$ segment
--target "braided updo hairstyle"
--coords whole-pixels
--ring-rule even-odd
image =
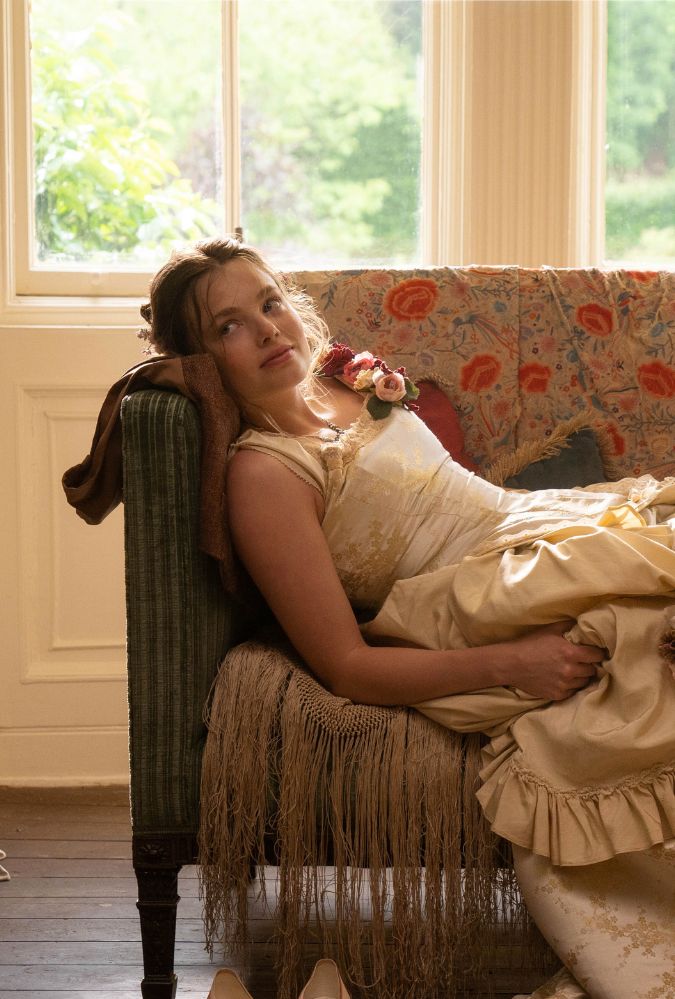
[[[328,344],[330,335],[311,298],[274,270],[254,248],[233,237],[223,237],[199,242],[189,247],[174,251],[168,261],[155,275],[150,286],[150,301],[142,306],[139,312],[150,328],[146,335],[154,349],[161,354],[182,355],[204,352],[197,284],[202,275],[213,272],[233,259],[245,259],[268,274],[301,318],[311,351],[310,380]]]

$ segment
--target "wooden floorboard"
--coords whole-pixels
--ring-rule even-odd
[[[12,880],[0,883],[0,999],[139,999],[143,973],[139,923],[136,908],[137,886],[131,863],[131,833],[126,789],[20,790],[0,788],[0,846],[8,855],[3,862]],[[227,965],[238,970],[255,999],[277,999],[271,939],[275,931],[274,915],[269,911],[275,900],[274,872],[268,882],[268,906],[252,896],[250,919],[252,946],[245,958],[220,954],[212,964],[205,950],[196,867],[185,867],[180,871],[176,948],[176,972],[179,980],[178,997],[206,997],[217,967]],[[501,999],[536,988],[542,976],[508,973],[502,975],[494,995]],[[322,955],[310,949],[310,963]],[[476,992],[464,999],[483,999]]]

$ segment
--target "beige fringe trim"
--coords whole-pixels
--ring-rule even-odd
[[[596,436],[605,474],[608,478],[612,478],[613,468],[608,468],[609,451],[612,445],[608,434],[597,420],[596,416],[590,410],[578,414],[568,420],[561,422],[549,437],[543,440],[539,439],[525,442],[515,450],[502,455],[481,473],[483,478],[496,485],[501,485],[510,477],[516,475],[533,462],[540,461],[558,454],[561,450],[570,446],[569,438],[581,429],[589,428],[593,430]]]
[[[279,869],[277,972],[279,997],[296,996],[308,967],[308,948],[335,956],[353,988],[368,989],[379,999],[441,993],[449,999],[466,983],[465,975],[487,972],[497,948],[526,939],[530,954],[545,955],[546,946],[523,934],[526,921],[508,861],[498,854],[498,841],[483,818],[475,796],[480,766],[480,736],[461,736],[431,722],[412,709],[363,706],[329,694],[293,660],[274,647],[248,642],[229,651],[215,686],[203,765],[200,843],[200,875],[207,942],[210,950],[219,939],[230,952],[247,944],[246,920],[251,862],[259,865],[260,888],[264,897],[265,839],[272,829]]]

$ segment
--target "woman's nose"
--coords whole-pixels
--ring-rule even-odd
[[[260,316],[258,320],[257,329],[257,336],[260,343],[263,344],[269,340],[279,335],[279,331],[276,325],[272,319],[266,316]]]

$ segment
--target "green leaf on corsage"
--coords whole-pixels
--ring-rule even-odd
[[[385,418],[390,414],[393,403],[383,401],[373,394],[369,398],[366,405],[367,409],[374,420],[379,420]]]
[[[419,396],[419,388],[408,378],[406,376],[404,380],[407,393],[406,399],[411,400],[416,400]]]

